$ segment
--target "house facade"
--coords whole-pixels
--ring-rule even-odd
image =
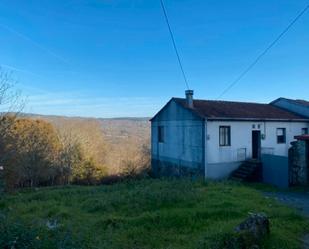
[[[287,159],[289,147],[295,136],[300,135],[309,130],[309,118],[271,104],[265,104],[223,101],[193,100],[193,91],[187,90],[185,98],[172,98],[151,120],[151,151],[153,172],[157,175],[167,175],[171,176],[186,175],[200,175],[209,178],[218,179],[228,177],[232,171],[238,168],[243,161],[250,159],[260,160],[264,154]]]

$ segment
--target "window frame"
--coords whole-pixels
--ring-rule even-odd
[[[286,144],[286,128],[276,128],[276,136],[277,144]],[[283,131],[283,135],[282,135],[278,135],[278,131],[281,130]],[[282,137],[283,136],[284,140],[283,138],[283,141],[279,141],[279,137]]]
[[[165,130],[163,125],[159,125],[158,128],[158,143],[164,143],[165,139],[164,140],[165,136],[164,131]]]
[[[222,147],[227,147],[231,146],[231,126],[223,125],[224,126],[219,126],[219,146]]]

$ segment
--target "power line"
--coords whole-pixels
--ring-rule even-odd
[[[172,30],[170,25],[169,20],[163,0],[160,0],[161,5],[164,15],[166,23],[168,27],[171,38],[175,52],[177,56],[178,62],[183,76],[187,89],[189,89],[189,86],[185,72],[183,68],[182,62],[180,58],[180,57],[176,44]]]
[[[260,54],[259,55],[245,70],[230,84],[228,86],[218,97],[217,99],[219,99],[225,94],[235,85],[252,69],[267,52],[278,42],[301,17],[309,8],[309,3],[293,20],[279,35],[272,43],[270,43],[268,47]]]

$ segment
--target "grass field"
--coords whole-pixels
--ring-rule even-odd
[[[58,188],[44,188],[2,196],[0,200],[0,248],[106,248],[110,249],[157,248],[222,248],[220,241],[232,234],[233,228],[248,216],[248,212],[264,212],[270,217],[271,227],[271,234],[263,243],[263,248],[301,248],[299,239],[309,228],[308,223],[293,210],[264,197],[257,191],[251,187],[229,182],[208,182],[184,180],[155,180],[149,179],[106,186],[89,187],[73,186]]]

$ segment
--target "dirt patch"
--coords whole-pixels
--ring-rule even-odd
[[[309,193],[304,193],[286,192],[267,192],[263,194],[267,197],[271,197],[282,203],[295,208],[299,210],[302,214],[308,218],[309,218]]]
[[[309,193],[305,193],[285,192],[267,192],[263,194],[268,198],[273,198],[278,201],[282,203],[297,209],[305,216],[309,219]],[[306,234],[301,240],[303,245],[301,249],[309,249],[309,234]]]

